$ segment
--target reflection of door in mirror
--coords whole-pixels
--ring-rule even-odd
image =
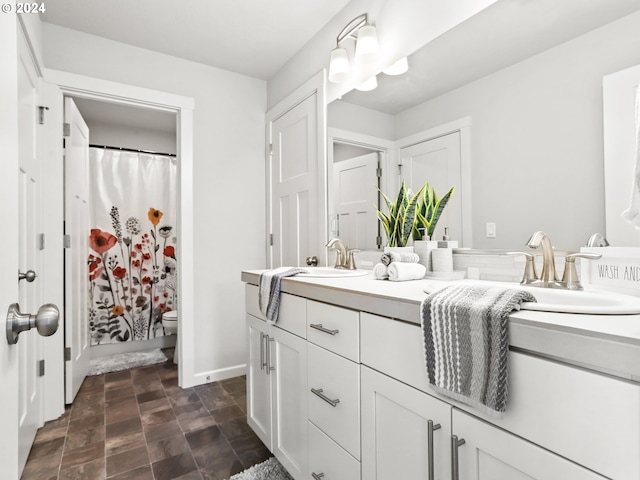
[[[378,204],[379,172],[379,152],[374,152],[342,160],[338,156],[334,156],[333,173],[334,215],[335,222],[331,223],[331,232],[333,236],[340,237],[347,247],[363,250],[373,250],[379,248],[375,241],[378,236],[378,223],[375,210]]]
[[[461,173],[461,159],[460,132],[456,131],[448,134],[406,147],[400,149],[401,178],[405,180],[408,187],[415,193],[427,181],[434,189],[440,198],[453,187],[457,189],[444,209],[432,237],[433,240],[441,239],[444,234],[444,228],[447,227],[452,240],[462,241],[462,203],[460,199]]]
[[[640,64],[636,66],[605,76],[603,80],[603,93],[604,109],[603,113],[604,135],[605,204],[606,222],[606,237],[612,246],[640,246],[640,233],[633,224],[623,218],[622,213],[629,208],[632,195],[634,168],[640,154],[640,140],[636,121],[640,121]]]

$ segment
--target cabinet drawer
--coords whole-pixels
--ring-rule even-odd
[[[307,339],[312,342],[331,351],[359,363],[359,312],[309,300],[307,304]]]
[[[318,427],[356,458],[360,460],[360,397],[359,393],[360,379],[360,366],[355,363],[312,344],[308,344],[308,418]]]
[[[278,320],[276,324],[278,327],[306,339],[306,299],[282,292],[280,300]],[[245,284],[245,304],[246,312],[262,320],[266,320],[264,315],[260,312],[258,297],[258,287],[250,284]]]
[[[315,474],[321,478],[348,480],[360,480],[360,463],[346,451],[320,430],[313,423],[309,422],[308,435],[309,433],[309,473],[307,478],[313,478],[311,474]]]

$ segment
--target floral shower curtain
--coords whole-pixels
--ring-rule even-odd
[[[90,255],[88,261],[90,288],[89,322],[92,345],[150,339],[164,335],[161,321],[163,313],[177,308],[176,286],[176,161],[174,157],[90,147],[90,195],[91,210]]]

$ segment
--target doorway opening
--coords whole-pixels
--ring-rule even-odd
[[[193,320],[193,215],[192,211],[193,155],[193,99],[157,91],[56,71],[47,71],[46,81],[57,85],[65,98],[71,98],[80,105],[91,124],[97,125],[92,136],[91,145],[100,145],[99,151],[111,150],[102,147],[114,147],[174,154],[175,168],[175,178],[172,189],[175,202],[175,223],[166,239],[162,236],[169,230],[164,228],[161,235],[159,217],[162,210],[149,205],[144,217],[153,229],[153,234],[147,233],[147,242],[155,236],[156,242],[150,251],[136,253],[156,256],[148,269],[158,271],[165,266],[164,252],[181,260],[175,267],[175,297],[180,299],[180,315],[185,321],[178,322],[177,342],[188,347],[179,350],[186,352],[194,351],[189,346],[194,342]],[[184,387],[194,385],[194,358],[188,354],[183,355],[178,366],[179,384]],[[141,276],[139,290],[148,289],[154,277],[150,274]],[[152,325],[157,334],[162,328],[156,318]],[[125,231],[127,218],[120,218],[120,227]],[[147,320],[145,332],[137,332],[146,340],[149,324]],[[165,290],[161,292],[152,291],[153,297],[164,297]],[[164,346],[173,339],[159,339]],[[127,117],[128,124],[123,124],[122,116]],[[130,307],[136,303],[127,298]],[[112,282],[118,276],[109,275]],[[137,127],[132,126],[130,122],[137,122]],[[109,354],[102,350],[98,355]],[[132,249],[136,247],[131,238]],[[117,274],[122,275],[122,270],[117,270]],[[126,335],[121,331],[121,340]],[[156,216],[152,218],[150,208]],[[87,277],[89,269],[85,263]],[[175,238],[175,245],[169,243]],[[123,293],[121,283],[119,293]],[[155,311],[160,306],[157,301]],[[69,359],[69,351],[64,353]],[[127,255],[127,262],[132,259]],[[156,336],[149,333],[150,338]],[[166,302],[162,308],[167,308]]]

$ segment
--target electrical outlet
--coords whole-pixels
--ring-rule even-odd
[[[486,237],[489,238],[496,238],[496,224],[492,222],[488,222],[490,223],[486,223]]]

